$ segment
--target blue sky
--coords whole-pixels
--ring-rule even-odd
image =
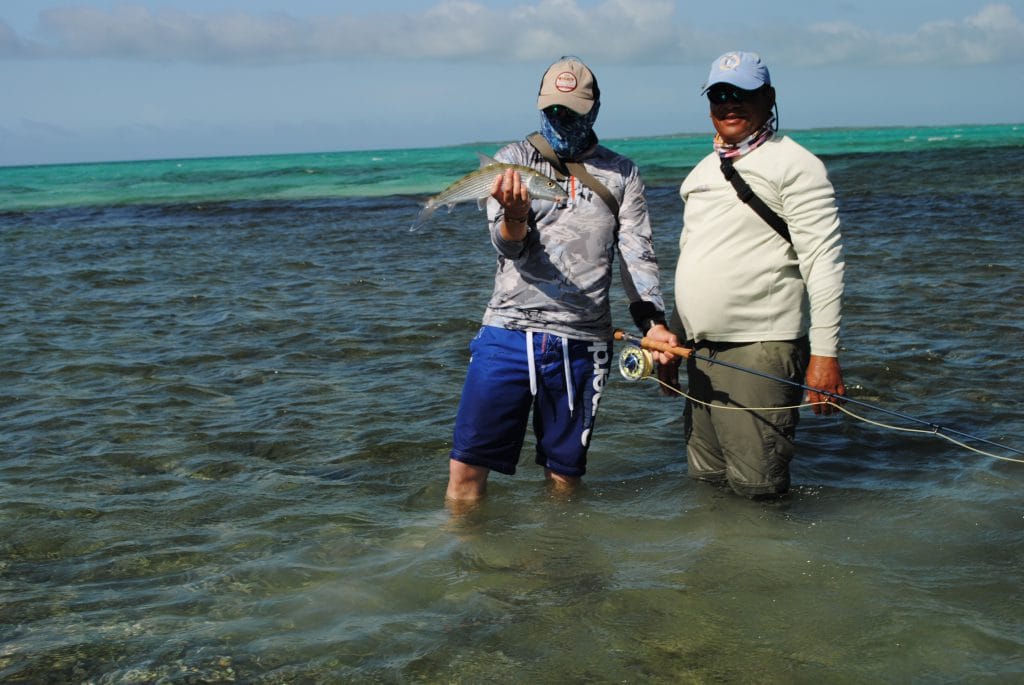
[[[730,49],[754,50],[765,58],[778,91],[782,128],[1024,122],[1024,9],[1019,2],[955,0],[733,0],[724,3],[657,0],[376,0],[359,2],[240,0],[4,0],[0,5],[0,165],[438,146],[518,138],[536,127],[535,93],[544,68],[562,54],[579,54],[596,72],[604,94],[597,132],[606,138],[710,131],[707,108],[698,91],[713,58]]]

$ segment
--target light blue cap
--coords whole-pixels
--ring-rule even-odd
[[[710,87],[718,83],[727,83],[745,90],[755,90],[760,87],[771,83],[768,69],[757,53],[732,51],[724,54],[715,60],[712,64],[711,70],[700,94],[706,94]]]

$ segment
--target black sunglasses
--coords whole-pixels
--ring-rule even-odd
[[[748,90],[742,89],[732,86],[714,86],[707,92],[707,96],[711,104],[724,104],[730,101],[737,103],[741,103],[748,102],[763,93],[765,89],[764,86],[754,90]]]
[[[575,119],[582,115],[567,107],[558,105],[554,105],[548,107],[543,110],[547,116],[553,119],[562,121]]]

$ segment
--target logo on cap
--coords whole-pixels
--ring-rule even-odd
[[[733,53],[729,53],[722,58],[720,62],[720,69],[725,70],[735,70],[740,64],[741,60],[740,55]]]
[[[576,76],[571,72],[565,71],[567,72],[562,72],[556,77],[555,84],[556,89],[561,92],[566,93],[572,92],[576,89],[578,84]]]

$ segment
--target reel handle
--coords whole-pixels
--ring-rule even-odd
[[[645,337],[639,338],[620,329],[614,330],[614,338],[619,341],[630,342],[637,344],[644,349],[670,353],[679,357],[687,358],[692,354],[693,350],[689,348],[674,346]]]

